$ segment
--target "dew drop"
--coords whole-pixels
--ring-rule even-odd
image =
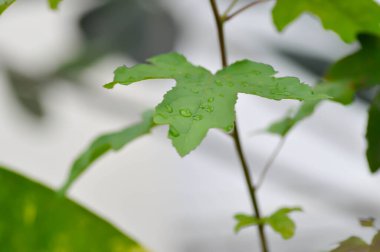
[[[210,113],[214,111],[214,107],[210,106],[208,106],[205,110],[205,111]]]
[[[207,112],[213,112],[214,111],[214,107],[208,104],[202,104],[201,103],[200,108],[206,111]]]
[[[194,115],[192,118],[194,119],[192,120],[199,121],[203,119],[203,116],[198,114],[199,115]]]
[[[165,105],[165,108],[168,113],[172,113],[173,112],[173,108],[169,105]]]
[[[186,117],[191,117],[192,116],[192,112],[188,109],[180,109],[180,111],[179,111],[181,116]]]
[[[230,125],[226,127],[225,126],[225,131],[228,132],[230,132],[234,129],[234,125]]]
[[[175,127],[170,127],[169,131],[169,135],[173,137],[178,137],[180,134],[177,129],[173,128]]]

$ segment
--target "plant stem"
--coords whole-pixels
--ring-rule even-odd
[[[238,155],[244,174],[245,179],[248,189],[254,213],[256,218],[261,219],[261,215],[258,201],[257,199],[255,186],[253,183],[249,168],[246,159],[245,159],[239,135],[239,132],[236,121],[234,131],[232,134]],[[222,66],[225,67],[228,65],[227,58],[227,53],[225,44],[224,25],[224,19],[220,16],[216,0],[210,0],[210,2],[216,23],[217,27],[218,37]],[[261,243],[261,252],[269,252],[268,246],[263,224],[259,224],[258,227],[259,236]]]
[[[244,156],[244,154],[239,136],[239,133],[236,122],[235,124],[235,128],[233,133],[233,137],[238,154],[244,174],[250,197],[255,216],[257,219],[261,219],[261,214],[256,194],[256,189],[251,177],[250,171],[246,160]],[[269,252],[268,246],[263,224],[258,224],[257,226],[258,228],[259,236],[261,243],[261,251],[264,252]]]
[[[224,21],[227,21],[238,15],[246,10],[247,10],[252,7],[260,3],[267,2],[271,0],[257,0],[253,2],[244,6],[230,15],[224,17]]]
[[[280,141],[273,152],[272,153],[264,167],[263,170],[256,183],[256,190],[259,190],[263,183],[268,173],[274,162],[277,158],[283,148],[286,141],[286,137],[282,137]]]
[[[218,35],[218,39],[220,51],[222,66],[225,67],[228,65],[227,58],[227,53],[225,43],[224,27],[224,23],[219,13],[218,7],[215,0],[210,0],[210,2],[214,16],[215,21],[216,23]]]

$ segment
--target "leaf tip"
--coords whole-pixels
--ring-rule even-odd
[[[103,85],[104,88],[109,89],[113,89],[116,84],[117,84],[119,83],[114,81]]]

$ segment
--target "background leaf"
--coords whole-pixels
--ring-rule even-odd
[[[84,172],[88,169],[90,165],[94,162],[100,157],[111,150],[117,151],[119,150],[132,141],[146,134],[148,134],[154,125],[153,120],[153,111],[149,111],[144,113],[142,122],[126,128],[114,133],[105,134],[95,139],[90,145],[75,161],[72,166],[68,177],[64,185],[61,190],[62,193],[65,193],[76,179]]]
[[[49,5],[51,9],[58,9],[58,7],[59,3],[63,0],[48,0]]]
[[[165,94],[163,101],[156,108],[154,119],[156,124],[169,124],[169,136],[178,152],[183,157],[198,146],[211,128],[219,128],[228,132],[233,129],[235,118],[235,105],[238,93],[252,94],[275,100],[287,99],[308,100],[325,98],[326,95],[315,94],[311,87],[302,83],[296,78],[287,77],[283,78],[274,78],[276,73],[271,66],[246,60],[237,62],[218,72],[214,75],[204,68],[190,64],[184,56],[175,53],[171,53],[154,57],[149,60],[149,64],[142,64],[129,68],[125,66],[118,68],[115,72],[114,81],[104,86],[110,88],[117,84],[128,85],[132,83],[150,79],[175,79],[177,83],[175,87]]]
[[[176,24],[170,13],[162,5],[160,1],[152,0],[108,0],[84,14],[80,20],[80,29],[84,39],[84,55],[93,54],[102,56],[108,53],[114,53],[126,55],[141,63],[154,55],[165,53],[172,50],[175,45],[178,32]]]
[[[360,238],[356,237],[350,237],[350,238],[340,243],[339,247],[331,251],[332,252],[368,252],[369,248],[369,245],[364,241]]]
[[[141,252],[148,251],[143,248],[134,240],[126,236],[110,224],[68,199],[58,196],[55,192],[48,188],[12,172],[0,166],[0,247],[2,251],[23,252],[50,251],[60,251],[81,252],[85,251],[98,252],[110,251],[111,252]]]
[[[0,0],[0,14],[2,14],[9,6],[15,2],[15,0]]]
[[[332,30],[338,34],[344,42],[354,42],[359,33],[367,33],[380,35],[380,6],[373,0],[306,0],[278,0],[273,10],[273,19],[277,28],[281,31],[287,26],[295,20],[302,14],[308,12],[313,14],[319,17],[325,29]]]
[[[367,130],[366,136],[367,142],[367,158],[370,169],[373,172],[377,172],[380,168],[380,92],[372,103],[369,112]]]
[[[326,76],[327,79],[332,80],[350,80],[353,84],[359,88],[368,87],[375,85],[380,84],[380,71],[378,70],[380,65],[380,38],[375,36],[361,34],[359,37],[361,48],[356,52],[340,60],[331,67]]]
[[[368,252],[379,252],[380,250],[380,232],[378,232],[374,237],[371,244]]]

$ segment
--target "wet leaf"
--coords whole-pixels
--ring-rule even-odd
[[[235,118],[235,105],[238,93],[252,94],[271,99],[278,100],[284,99],[311,100],[326,98],[324,94],[315,94],[311,87],[302,83],[296,78],[289,77],[275,78],[276,73],[271,66],[246,60],[237,62],[218,72],[214,75],[203,67],[193,65],[187,61],[185,57],[176,53],[171,53],[155,57],[149,60],[149,64],[142,64],[129,68],[125,66],[119,67],[115,72],[114,81],[104,86],[112,89],[117,83],[127,85],[144,80],[153,79],[175,79],[177,83],[173,89],[166,93],[163,100],[156,108],[154,119],[155,123],[169,125],[169,137],[180,155],[184,156],[198,146],[211,128],[219,128],[228,132],[233,129]]]

